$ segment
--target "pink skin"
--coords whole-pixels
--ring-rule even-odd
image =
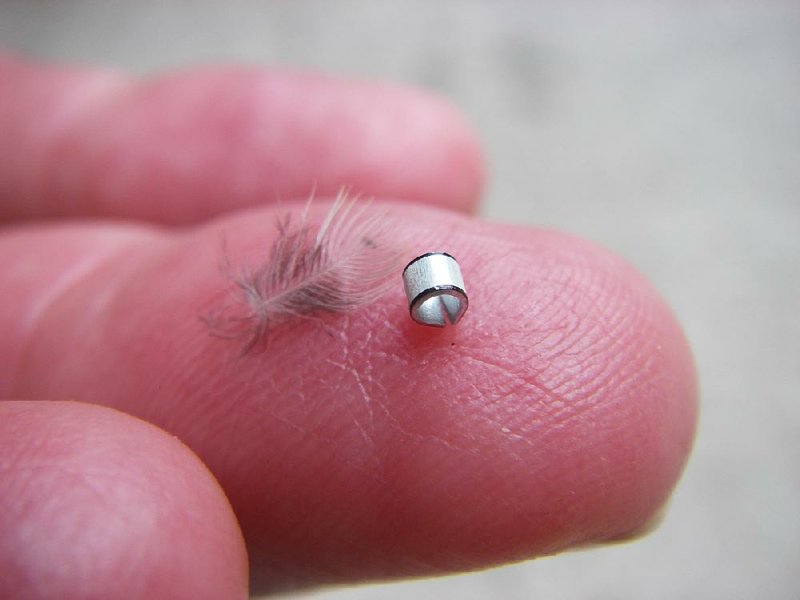
[[[104,600],[110,598],[164,598],[192,600],[248,597],[245,547],[228,501],[210,472],[186,446],[157,428],[116,411],[74,402],[1,402],[0,407],[0,438],[2,445],[0,467],[0,598],[58,598],[62,600]]]
[[[211,470],[230,500],[247,542],[252,580],[259,591],[300,585],[467,570],[553,552],[576,544],[620,538],[643,527],[666,501],[690,450],[696,419],[696,383],[690,351],[670,311],[643,278],[621,260],[586,242],[557,233],[490,224],[425,206],[386,201],[369,210],[389,209],[391,235],[384,241],[406,249],[410,259],[418,250],[446,249],[460,260],[470,294],[471,307],[459,326],[439,331],[415,325],[408,317],[400,282],[381,302],[347,315],[326,315],[285,323],[270,331],[266,349],[237,360],[238,343],[213,337],[199,318],[228,300],[229,285],[219,270],[223,237],[233,264],[262,259],[274,234],[275,209],[269,207],[234,213],[179,232],[128,223],[81,222],[10,227],[0,239],[0,331],[0,397],[71,399],[110,406],[144,419],[179,437]],[[41,192],[38,211],[148,216],[170,222],[188,222],[231,208],[226,197],[200,194],[196,215],[184,190],[173,196],[136,169],[114,175],[153,195],[140,208],[120,185],[83,182],[92,204],[80,205],[81,193],[58,209],[53,190]],[[447,202],[468,209],[482,179],[474,142],[454,142],[443,128],[422,145],[459,146],[458,159],[437,174],[409,172],[402,186],[419,189],[418,200],[433,201],[447,179],[472,181],[471,191]],[[200,157],[196,173],[217,191],[233,185],[224,158]],[[326,179],[326,160],[332,160],[330,181],[364,167],[365,152],[355,143],[353,170],[342,169],[347,157],[323,154],[312,178]],[[288,136],[281,152],[306,157],[329,142]],[[335,89],[352,85],[323,80],[313,100],[304,95],[296,101],[298,115]],[[369,175],[375,190],[392,189],[398,180],[387,162]],[[294,173],[282,180],[278,171],[274,184],[283,197],[299,194]],[[70,137],[82,149],[102,134],[91,125],[84,141],[76,124]],[[34,190],[24,176],[3,175],[13,190]],[[417,159],[387,148],[372,152],[410,164]],[[329,204],[318,201],[312,215],[319,220]],[[6,216],[31,214],[11,203]],[[39,527],[22,519],[3,527]],[[139,113],[127,99],[122,114]],[[132,154],[143,157],[151,150],[135,147]],[[202,75],[182,75],[195,86]],[[0,567],[12,560],[0,550]],[[394,123],[402,140],[406,124]],[[394,129],[381,138],[389,146]]]
[[[319,74],[274,71],[269,73],[253,68],[218,68],[190,71],[139,81],[112,71],[46,68],[0,57],[0,89],[15,89],[13,94],[0,94],[0,129],[4,137],[0,150],[0,219],[64,216],[108,216],[155,220],[173,225],[196,222],[227,211],[277,201],[305,199],[313,192],[323,197],[336,194],[345,181],[352,193],[425,202],[452,209],[467,210],[476,206],[482,179],[480,153],[464,118],[444,102],[425,93],[392,85],[338,80]]]

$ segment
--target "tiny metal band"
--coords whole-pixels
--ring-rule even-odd
[[[468,299],[459,265],[454,257],[444,252],[430,252],[417,257],[406,266],[403,272],[404,285],[412,319],[421,324],[436,327],[443,327],[457,324],[468,308]]]

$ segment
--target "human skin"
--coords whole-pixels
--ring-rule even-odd
[[[10,58],[0,61],[0,85],[17,91],[0,97],[0,217],[7,222],[0,236],[0,397],[20,400],[0,405],[0,511],[16,516],[0,521],[0,539],[35,540],[21,561],[15,547],[0,544],[0,597],[19,597],[19,584],[50,576],[52,597],[84,597],[88,575],[79,569],[52,572],[53,546],[40,552],[34,542],[76,510],[101,538],[106,518],[136,523],[137,507],[104,478],[132,472],[143,497],[166,497],[156,528],[123,528],[113,543],[59,544],[65,565],[102,547],[105,569],[90,574],[98,598],[132,597],[116,585],[125,564],[145,581],[198,598],[187,564],[202,570],[209,599],[245,595],[248,565],[253,591],[470,570],[555,552],[579,544],[613,540],[640,530],[664,505],[689,454],[696,421],[696,382],[690,350],[671,312],[639,272],[601,248],[565,234],[484,222],[468,215],[476,206],[484,174],[478,144],[461,116],[440,99],[395,87],[294,73],[215,68],[144,80],[91,69],[45,67]],[[409,254],[442,249],[458,257],[470,295],[470,309],[458,326],[442,330],[421,327],[409,319],[400,283],[379,302],[347,314],[291,320],[269,330],[263,347],[240,358],[238,342],[214,337],[200,318],[227,302],[232,285],[219,268],[224,252],[234,265],[263,260],[276,234],[275,220],[317,189],[310,219],[318,223],[342,184],[377,200],[367,209],[384,211],[390,226],[382,241]],[[87,477],[61,477],[48,489],[65,500],[43,520],[42,462]],[[99,477],[93,500],[107,508],[93,515],[67,499]],[[162,457],[180,477],[145,476]],[[185,497],[196,498],[195,518],[186,519]],[[100,454],[104,469],[92,468]]]

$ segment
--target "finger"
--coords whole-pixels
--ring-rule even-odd
[[[0,598],[116,599],[183,598],[233,599],[247,597],[247,570],[244,544],[232,511],[220,487],[195,455],[173,437],[142,421],[105,408],[71,402],[1,402],[0,411]]]
[[[0,220],[71,216],[129,217],[175,224],[193,222],[242,207],[335,193],[344,186],[362,195],[400,197],[463,211],[474,209],[482,183],[482,166],[477,141],[461,115],[447,103],[425,93],[392,85],[342,80],[315,74],[236,67],[206,68],[141,79],[106,70],[46,66],[0,57],[0,87],[14,92],[0,95]]]
[[[471,569],[557,551],[570,545],[613,538],[639,528],[665,501],[689,452],[695,421],[695,383],[691,357],[676,321],[650,286],[630,266],[592,245],[557,233],[489,224],[422,207],[387,204],[391,229],[380,242],[424,250],[444,249],[459,258],[470,294],[470,310],[458,326],[443,331],[423,328],[410,321],[398,271],[396,289],[376,304],[349,315],[292,320],[269,331],[267,350],[237,359],[240,344],[212,337],[198,317],[228,301],[229,283],[219,271],[221,236],[233,266],[258,256],[274,239],[274,212],[266,210],[237,215],[177,237],[148,230],[81,226],[20,230],[2,242],[4,301],[1,379],[10,383],[7,392],[32,397],[81,397],[132,412],[180,436],[208,464],[230,497],[250,548],[252,575],[259,589],[304,583],[426,574]],[[320,220],[327,207],[320,203],[311,213]]]

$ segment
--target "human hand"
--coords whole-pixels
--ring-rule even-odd
[[[474,210],[483,178],[477,143],[458,113],[427,95],[394,87],[256,69],[205,69],[140,81],[112,72],[44,67],[9,58],[0,61],[0,216],[6,224],[0,236],[1,331],[0,398],[20,400],[0,403],[0,598],[229,598],[246,596],[249,573],[255,591],[473,569],[554,552],[578,544],[614,540],[641,529],[664,503],[689,453],[696,420],[696,385],[691,356],[679,327],[663,302],[637,272],[609,253],[581,240],[548,231],[486,223],[464,214]],[[228,284],[219,272],[221,237],[235,258],[270,248],[276,216],[314,192],[319,199],[333,196],[342,185],[378,201],[369,210],[390,210],[392,240],[418,252],[444,248],[458,256],[470,294],[470,310],[457,327],[432,331],[409,320],[399,275],[397,292],[354,313],[290,322],[271,330],[267,350],[237,359],[237,346],[209,335],[199,318],[219,303]],[[316,220],[329,205],[321,199],[311,208]]]

